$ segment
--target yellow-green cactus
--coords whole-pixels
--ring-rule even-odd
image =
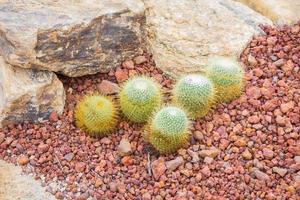
[[[127,118],[132,121],[139,123],[146,122],[152,114],[162,103],[162,92],[160,86],[153,80],[147,77],[134,77],[126,82],[123,87],[120,93],[120,106],[122,111]]]
[[[214,59],[210,62],[210,63],[206,69],[206,73],[208,77],[213,83],[217,92],[217,101],[220,102],[229,102],[233,100],[241,95],[244,87],[244,74],[245,74],[244,70],[241,65],[237,62],[231,59],[223,57],[218,57]]]
[[[185,109],[189,114],[192,119],[199,118],[205,116],[211,108],[214,102],[215,95],[215,91],[213,83],[207,78],[199,74],[191,74],[183,77],[177,82],[174,88],[173,92],[175,103],[179,105]]]
[[[115,128],[117,124],[118,111],[113,101],[109,98],[105,96],[99,95],[88,95],[84,99],[77,104],[75,111],[75,118],[77,127],[78,127],[86,131],[91,135],[97,137],[102,137],[107,135],[112,132]]]
[[[147,139],[152,145],[156,149],[162,154],[166,154],[176,152],[180,148],[184,146],[189,142],[190,134],[189,130],[190,122],[185,112],[181,109],[177,107],[172,106],[168,106],[163,108],[156,113],[151,120],[148,125],[146,136]]]

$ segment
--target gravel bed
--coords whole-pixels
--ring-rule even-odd
[[[170,97],[170,90],[174,82],[155,67],[149,55],[140,56],[124,62],[121,67],[106,74],[100,74],[79,78],[70,78],[60,77],[64,83],[67,99],[64,113],[60,118],[53,112],[49,121],[39,125],[26,123],[8,127],[0,131],[0,158],[23,166],[24,171],[30,173],[33,168],[38,180],[41,176],[47,190],[60,199],[157,199],[219,199],[299,199],[300,189],[300,27],[300,23],[290,27],[286,26],[278,28],[264,27],[266,35],[254,37],[240,57],[246,68],[246,92],[238,99],[228,104],[220,104],[203,119],[194,121],[192,129],[193,136],[188,149],[181,149],[175,154],[167,156],[160,156],[141,137],[143,126],[120,120],[117,131],[107,138],[93,139],[74,126],[74,106],[84,95],[98,91],[114,95],[125,80],[136,74],[147,74],[153,77],[163,85],[166,96],[166,103]]]

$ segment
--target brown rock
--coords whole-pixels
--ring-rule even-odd
[[[247,93],[248,97],[255,99],[257,99],[261,97],[261,91],[259,87],[253,86],[251,87],[250,88],[246,90],[246,95]]]
[[[284,72],[291,72],[293,70],[294,66],[293,62],[290,60],[289,60],[281,67]]]
[[[123,183],[119,182],[118,184],[117,182],[117,191],[122,194],[126,193],[127,189],[126,191],[126,185]]]
[[[242,154],[243,158],[247,160],[248,160],[252,159],[252,155],[248,149],[246,149]]]
[[[284,65],[284,59],[280,59],[274,62],[274,64],[275,66],[280,67]]]
[[[300,156],[296,156],[295,155],[294,160],[296,163],[300,163]]]
[[[119,92],[120,89],[118,85],[117,84],[107,80],[103,80],[97,87],[99,92],[102,94],[107,95],[115,94]]]
[[[117,149],[118,149],[119,154],[123,156],[123,155],[127,155],[131,153],[132,151],[131,145],[129,141],[128,140],[123,138],[120,142],[120,144],[119,144]]]
[[[53,113],[52,111],[49,117],[49,120],[52,122],[57,122],[58,120],[58,116],[57,112],[54,111]]]
[[[84,162],[79,162],[75,164],[75,168],[76,172],[82,173],[83,172],[84,172],[86,165]]]
[[[213,158],[217,157],[220,152],[220,150],[214,147],[211,148],[206,150],[201,150],[199,151],[199,155],[202,157],[209,157]]]
[[[287,174],[287,169],[283,168],[275,167],[271,168],[274,170],[272,171],[278,174],[282,177],[285,176],[286,172]]]
[[[155,180],[159,180],[160,176],[164,174],[166,170],[166,168],[165,161],[162,159],[160,158],[152,162],[152,168],[153,176]]]
[[[274,157],[274,153],[271,149],[265,148],[263,150],[263,156],[268,159],[272,159]]]
[[[204,159],[204,163],[209,164],[210,164],[215,160],[213,158],[209,157],[205,157]]]
[[[285,113],[289,112],[293,107],[294,109],[294,102],[293,101],[289,101],[291,102],[281,104],[280,107],[282,112]]]
[[[201,169],[201,173],[205,176],[210,176],[211,172],[208,166],[206,165]]]
[[[146,62],[147,60],[148,59],[144,56],[138,56],[134,58],[134,63],[137,64],[141,64]]]
[[[197,130],[198,131],[194,131],[194,135],[195,139],[196,139],[200,141],[204,139],[204,136],[202,132]]]
[[[123,62],[122,65],[124,68],[130,69],[134,69],[135,68],[134,63],[132,60],[127,60]]]
[[[171,171],[173,171],[177,168],[184,163],[184,161],[183,157],[179,156],[180,157],[177,157],[174,159],[166,162],[165,165],[166,163],[166,168]]]
[[[117,190],[117,183],[113,182],[110,182],[109,185],[109,187],[112,192],[116,192]]]
[[[124,156],[121,161],[123,165],[128,166],[132,165],[134,162],[133,158],[130,156]]]
[[[22,155],[24,156],[20,156],[18,162],[20,165],[27,165],[29,163],[29,159],[28,156]]]
[[[257,68],[253,70],[253,72],[256,77],[260,77],[263,76],[264,73],[263,70],[259,69],[261,68]]]
[[[69,153],[65,155],[64,158],[68,161],[70,162],[73,158],[74,157],[74,153]]]
[[[41,154],[47,152],[49,148],[49,145],[41,143],[38,147],[38,152]]]
[[[107,137],[105,137],[101,139],[100,142],[106,145],[107,145],[111,144],[111,140]]]
[[[248,56],[248,61],[251,66],[254,66],[258,64],[258,63],[255,57],[250,54]]]
[[[142,200],[151,200],[151,194],[148,192],[144,193],[142,196]]]
[[[5,139],[5,134],[4,133],[0,133],[0,145]]]
[[[260,122],[260,118],[256,115],[252,115],[254,116],[250,116],[248,119],[249,123],[254,124],[256,124]]]
[[[264,181],[270,181],[270,178],[267,174],[263,172],[258,169],[253,169],[254,174],[257,179]]]
[[[240,137],[233,143],[237,146],[240,147],[245,147],[247,145],[247,141],[244,139],[246,138]]]
[[[199,161],[200,159],[198,153],[193,151],[189,149],[187,151],[188,153],[192,158],[191,162],[194,163],[200,162]]]
[[[128,79],[128,74],[126,70],[123,70],[118,68],[115,73],[116,78],[119,83],[123,82]]]
[[[286,124],[285,117],[283,117],[279,115],[276,117],[276,122],[278,125],[285,126]]]

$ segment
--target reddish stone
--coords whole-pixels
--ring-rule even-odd
[[[118,68],[115,73],[115,76],[117,80],[119,83],[123,82],[128,79],[128,72],[126,70]]]

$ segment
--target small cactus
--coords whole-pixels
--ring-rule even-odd
[[[202,117],[208,113],[212,106],[214,102],[215,94],[215,90],[212,82],[207,78],[201,75],[195,74],[192,74],[185,76],[178,81],[174,88],[173,92],[175,103],[183,107],[189,113],[191,118],[193,119]]]
[[[153,117],[151,121],[149,122],[146,135],[147,140],[162,154],[166,154],[176,152],[180,148],[186,145],[189,141],[190,136],[189,127],[190,123],[188,117],[182,109],[172,106],[167,106],[158,111]]]
[[[123,87],[120,93],[120,106],[122,111],[127,118],[132,121],[137,123],[146,122],[152,114],[162,103],[162,94],[160,86],[156,82],[149,78],[145,77],[136,77],[127,81]]]
[[[77,104],[75,112],[76,126],[86,131],[91,135],[97,137],[102,137],[108,135],[112,131],[113,131],[117,124],[117,119],[118,111],[114,103],[110,98],[100,95],[88,95],[81,101]]]
[[[232,100],[233,100],[241,95],[244,87],[244,69],[235,61],[228,58],[223,57],[219,57],[212,60],[206,70],[207,75],[208,77],[213,83],[216,89],[217,101],[220,102],[228,102]]]

